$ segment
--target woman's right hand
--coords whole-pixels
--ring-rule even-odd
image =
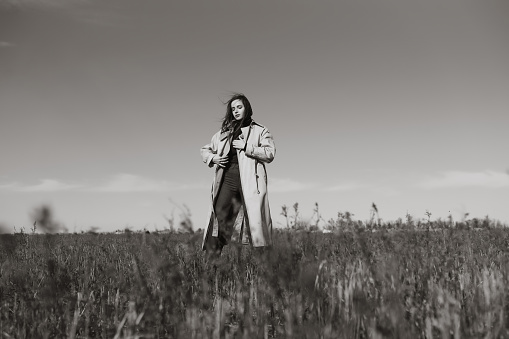
[[[216,154],[212,159],[212,162],[220,167],[224,168],[228,162],[228,156],[226,155],[222,157]]]

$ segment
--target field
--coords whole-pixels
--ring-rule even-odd
[[[475,224],[439,224],[415,225],[411,220],[391,225],[369,225],[344,219],[331,224],[331,233],[312,232],[310,228],[278,230],[274,232],[275,246],[269,251],[256,251],[249,248],[229,245],[218,260],[208,260],[200,248],[202,233],[186,233],[58,234],[5,234],[0,236],[0,338],[509,338],[509,230],[488,220]]]

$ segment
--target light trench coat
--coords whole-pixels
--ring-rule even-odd
[[[272,224],[267,193],[267,176],[265,164],[273,161],[275,154],[275,146],[272,136],[267,128],[252,121],[249,126],[241,128],[242,133],[240,137],[246,142],[245,151],[237,149],[240,176],[243,198],[243,207],[239,212],[234,225],[234,232],[231,239],[246,244],[250,243],[255,247],[270,246],[272,242]],[[209,237],[218,235],[218,222],[215,214],[214,207],[219,191],[224,173],[224,169],[216,165],[214,179],[211,192],[210,206],[201,249],[205,249],[205,245]],[[231,131],[223,132],[219,131],[212,138],[210,143],[201,148],[202,161],[210,167],[214,166],[212,159],[216,154],[222,156],[229,153],[231,145],[229,138]]]

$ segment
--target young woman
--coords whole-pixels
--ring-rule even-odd
[[[271,245],[272,224],[267,193],[267,176],[265,164],[273,161],[275,154],[275,146],[272,136],[267,128],[255,122],[252,118],[253,113],[250,102],[243,94],[234,94],[226,104],[226,114],[223,120],[221,128],[212,138],[211,142],[201,148],[202,160],[210,167],[215,167],[215,175],[212,187],[210,209],[204,234],[202,249],[212,253],[220,254],[223,247],[231,241],[238,241],[244,244],[250,244],[255,247],[263,247]]]

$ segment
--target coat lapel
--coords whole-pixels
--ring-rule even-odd
[[[227,132],[222,132],[220,135],[219,141],[222,141],[227,138],[230,133],[229,131],[225,131]]]
[[[252,126],[255,122],[253,121],[251,121],[250,125],[245,127],[242,127],[241,129],[244,140],[248,141],[247,140],[250,134]],[[227,138],[229,137],[229,136],[232,132],[230,129],[229,131],[223,132],[220,135],[219,141],[223,141]]]
[[[245,127],[243,127],[241,128],[242,134],[244,138],[244,141],[247,143],[248,140],[251,132],[253,121],[252,121],[250,125]]]

